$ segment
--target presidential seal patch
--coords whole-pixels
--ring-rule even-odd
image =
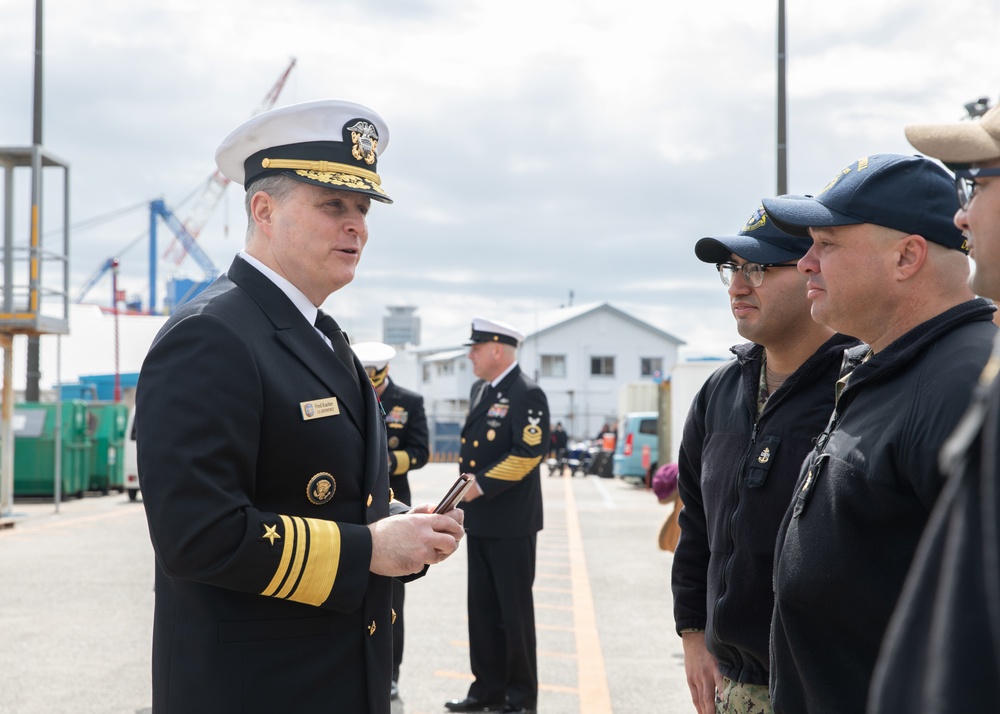
[[[306,491],[308,500],[315,505],[323,505],[329,502],[336,492],[336,482],[333,476],[326,472],[320,472],[313,476],[308,483]]]

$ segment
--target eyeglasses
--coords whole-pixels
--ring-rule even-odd
[[[741,266],[730,263],[721,263],[716,266],[723,284],[728,287],[732,284],[733,275],[737,272],[741,272],[745,281],[752,287],[759,287],[763,282],[764,278],[764,274],[768,269],[773,268],[789,267],[793,268],[797,267],[796,263],[771,264],[746,263]]]
[[[980,184],[976,183],[977,178],[989,176],[1000,176],[1000,168],[974,168],[970,169],[955,170],[955,177],[956,191],[959,203],[962,210],[967,210]]]

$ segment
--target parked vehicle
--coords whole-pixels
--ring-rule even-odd
[[[124,478],[124,486],[131,501],[136,501],[139,491],[139,482],[137,472],[136,438],[134,425],[135,407],[130,409],[127,421],[123,452]]]
[[[619,423],[612,468],[613,475],[627,481],[643,484],[648,483],[648,477],[657,469],[658,453],[658,413],[654,411],[629,412],[620,419]],[[648,446],[648,456],[644,456]]]
[[[549,458],[546,462],[549,476],[561,476],[565,469],[569,471],[570,476],[576,476],[579,472],[580,476],[586,476],[589,472],[588,470],[593,459],[595,450],[589,441],[569,442],[564,455],[559,458]]]

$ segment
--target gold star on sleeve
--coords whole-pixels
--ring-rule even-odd
[[[281,535],[277,531],[277,524],[272,525],[262,524],[264,532],[260,539],[263,540],[268,540],[273,547],[275,539],[281,539]]]

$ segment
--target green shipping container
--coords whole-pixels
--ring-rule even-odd
[[[56,403],[25,402],[15,405],[14,418],[15,451],[14,458],[14,496],[54,496]],[[63,496],[81,496],[89,485],[91,443],[87,429],[86,402],[80,400],[62,401],[61,422],[62,439],[61,460],[61,491]]]
[[[109,402],[87,402],[88,433],[91,441],[88,490],[99,490],[106,495],[112,489],[120,492],[124,490],[124,470],[123,457],[125,431],[129,408],[123,403]]]

